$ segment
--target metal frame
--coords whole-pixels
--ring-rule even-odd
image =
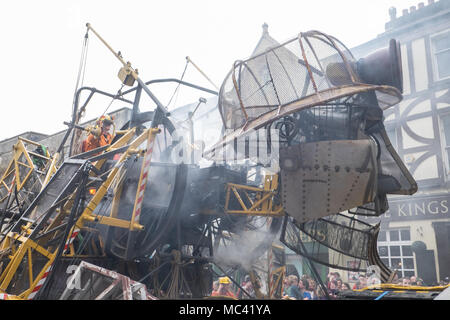
[[[0,181],[0,189],[5,188],[8,194],[12,192],[14,188],[19,192],[23,189],[25,184],[33,173],[40,175],[43,180],[39,179],[41,188],[45,185],[49,178],[56,170],[55,160],[58,159],[56,155],[52,157],[48,150],[45,155],[42,155],[30,150],[29,147],[31,145],[37,147],[42,145],[38,143],[19,136],[17,143],[13,147],[13,156],[8,165]],[[41,171],[35,168],[31,157],[37,157],[44,161],[44,166],[46,171]],[[7,184],[6,180],[13,175],[10,185]],[[26,163],[20,161],[21,156],[25,157]],[[4,201],[7,196],[0,200],[0,203]],[[27,170],[25,174],[23,174],[23,170]]]
[[[280,217],[284,215],[282,205],[275,203],[274,199],[278,191],[278,175],[265,175],[264,188],[252,187],[252,186],[228,183],[226,189],[226,194],[224,212],[228,214],[239,214],[265,216],[273,216]],[[237,201],[240,205],[241,209],[231,209],[230,204],[231,202],[235,203]]]
[[[83,87],[78,90],[75,97],[74,108],[72,115],[72,119],[71,123],[66,123],[69,127],[58,149],[58,153],[61,151],[69,136],[73,128],[77,128],[79,119],[81,114],[87,106],[94,95],[95,94],[103,95],[133,105],[130,127],[131,128],[137,125],[142,121],[141,119],[144,114],[139,111],[139,103],[142,90],[144,90],[148,95],[149,90],[147,86],[151,84],[173,82],[202,91],[216,95],[218,95],[218,92],[181,80],[170,78],[166,78],[164,79],[156,79],[145,82],[139,82],[137,86],[123,92],[120,96],[116,94],[112,94],[92,87]],[[80,101],[80,96],[83,91],[88,91],[90,92],[88,96],[79,109]],[[73,156],[73,151],[74,137],[73,135],[70,145],[69,157]],[[136,91],[133,101],[122,97]],[[161,104],[157,99],[157,110]],[[170,114],[164,107],[165,115]],[[154,97],[153,93],[150,98]],[[148,90],[143,89],[144,87]]]
[[[80,283],[82,278],[86,273],[89,278],[87,282],[82,288],[78,288],[79,292],[73,293],[78,289],[69,285],[60,297],[59,300],[66,300],[72,296],[74,298],[68,300],[108,300],[114,298],[114,296],[121,296],[123,300],[159,300],[149,293],[145,285],[116,272],[82,261],[75,271],[72,280],[71,284],[76,285],[78,280]]]
[[[89,175],[99,170],[89,162],[91,161],[74,159],[65,161],[66,166],[72,164],[80,167],[64,187],[63,191],[58,195],[49,209],[35,220],[30,220],[36,207],[47,190],[52,185],[52,181],[58,177],[58,173],[55,174],[39,195],[14,226],[2,244],[2,250],[11,250],[12,256],[9,263],[0,276],[0,291],[5,292],[9,286],[15,273],[21,265],[26,262],[28,266],[29,288],[16,295],[20,298],[28,299],[36,294],[47,279],[50,269],[55,267],[58,257],[61,257],[72,243],[74,234],[83,229],[86,223],[93,222],[122,228],[142,230],[143,226],[133,219],[129,221],[115,218],[112,209],[110,216],[102,216],[100,220],[93,212],[116,177],[122,163],[132,155],[137,153],[136,148],[147,139],[153,139],[160,129],[149,128],[129,144],[117,163],[108,176],[98,189],[96,194],[81,213],[81,194],[84,194]],[[37,276],[33,278],[33,261],[32,252],[36,252],[45,257],[47,261]],[[134,136],[134,128],[109,148],[121,150],[121,146]],[[96,162],[96,166],[100,167],[106,158],[112,154],[106,153]],[[56,246],[50,241],[52,239],[66,239]],[[63,224],[63,219],[69,215],[69,221]],[[72,247],[68,256],[74,252]],[[64,227],[66,231],[62,234]],[[64,166],[59,169],[63,170]]]

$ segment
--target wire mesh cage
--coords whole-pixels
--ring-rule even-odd
[[[342,214],[339,214],[303,223],[300,223],[290,217],[286,217],[284,223],[280,240],[289,248],[298,254],[317,263],[333,268],[353,272],[366,272],[370,266],[377,266],[380,271],[380,280],[384,282],[388,280],[391,274],[391,270],[384,265],[378,255],[376,244],[379,229],[379,225],[373,226],[355,218],[355,217]]]
[[[309,31],[283,43],[253,56],[246,60],[236,61],[222,85],[219,95],[219,107],[225,127],[229,129],[235,129],[240,128],[250,121],[261,118],[258,124],[262,125],[304,108],[322,105],[344,98],[346,102],[350,99],[357,103],[355,95],[366,92],[372,92],[377,104],[382,110],[397,103],[401,100],[401,90],[391,86],[370,83],[361,79],[361,72],[363,64],[359,64],[348,49],[336,38],[317,31]]]

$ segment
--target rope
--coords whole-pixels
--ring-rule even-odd
[[[83,115],[83,112],[80,111],[78,114],[75,114],[76,102],[76,98],[78,90],[83,86],[85,76],[87,59],[88,45],[89,41],[88,34],[89,28],[85,35],[82,46],[82,51],[80,59],[79,67],[75,89],[73,97],[72,109],[73,109],[73,120],[75,124],[78,124],[80,119]],[[81,147],[81,142],[78,141],[82,133],[79,129],[75,129],[72,135],[72,142],[75,146],[75,149],[79,151]],[[73,149],[68,152],[72,153]],[[81,79],[81,85],[80,82],[80,77]]]
[[[178,91],[181,84],[182,83],[178,83],[178,84],[173,93],[166,107],[168,109],[169,106],[173,98]],[[186,62],[184,70],[181,76],[180,81],[182,81],[185,75],[189,62],[188,58],[187,60],[186,58]]]
[[[186,59],[187,61],[191,62],[194,67],[201,73],[203,77],[205,77],[206,81],[207,79],[209,83],[213,86],[214,86],[216,90],[220,90],[219,89],[210,79],[195,63],[191,60],[189,56],[187,56]]]
[[[73,108],[75,108],[75,104],[76,96],[78,89],[83,86],[86,68],[87,57],[89,37],[88,36],[88,29],[83,40],[81,57],[80,58],[79,68],[77,78],[74,95],[73,98]],[[81,86],[80,83],[80,78],[81,80]]]
[[[106,114],[107,111],[115,100],[119,97],[121,97],[123,93],[122,93],[121,89],[122,90],[125,85],[126,84],[122,84],[120,88],[117,92],[115,96],[114,96],[109,104],[102,114],[102,116]]]
[[[169,275],[173,275],[172,276],[169,287],[167,293],[167,298],[172,299],[179,298],[179,292],[190,293],[190,289],[185,278],[183,274],[183,270],[182,268],[191,262],[189,261],[183,263],[181,257],[181,252],[178,250],[172,250],[173,257],[171,270]]]
[[[87,38],[86,45],[86,51],[85,56],[83,69],[83,73],[80,87],[82,87],[84,84],[85,75],[86,71],[87,59],[87,54],[89,47],[89,41]]]

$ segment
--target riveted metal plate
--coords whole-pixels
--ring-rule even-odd
[[[376,154],[376,143],[371,140],[365,139],[363,140],[342,140],[311,142],[288,147],[280,150],[280,159],[283,205],[287,213],[292,216],[299,222],[304,222],[344,211],[373,201],[376,194],[376,179],[377,175]]]

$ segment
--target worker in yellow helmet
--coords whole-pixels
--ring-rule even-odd
[[[233,292],[231,288],[231,282],[229,278],[229,277],[224,276],[226,277],[220,277],[219,280],[219,288],[215,291],[212,292],[211,296],[219,296],[228,297],[236,299],[236,295]]]
[[[113,124],[113,120],[110,116],[106,115],[101,117],[97,120],[97,124],[95,128],[91,130],[89,135],[86,140],[83,141],[82,146],[82,152],[86,152],[110,144],[113,138],[110,132],[111,127]]]

